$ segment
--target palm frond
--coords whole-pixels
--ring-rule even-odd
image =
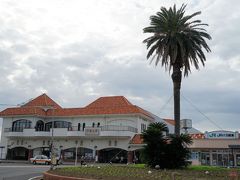
[[[150,17],[150,26],[143,29],[143,33],[152,33],[153,35],[143,41],[147,46],[148,51],[147,55],[147,59],[152,59],[149,61],[153,62],[155,59],[155,65],[158,65],[161,60],[161,66],[163,66],[170,71],[175,64],[182,68],[184,72],[184,76],[188,76],[191,71],[191,64],[198,70],[200,61],[203,66],[204,66],[206,59],[203,50],[207,52],[212,52],[206,42],[207,39],[211,41],[211,37],[203,27],[209,25],[204,23],[200,20],[195,20],[191,21],[192,18],[202,13],[200,11],[196,12],[190,15],[185,15],[186,4],[182,4],[182,5],[178,10],[175,5],[169,8],[161,7],[160,11],[154,15]]]

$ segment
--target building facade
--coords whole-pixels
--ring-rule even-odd
[[[239,134],[236,130],[235,132],[222,130],[220,131],[205,132],[204,134],[196,134],[192,136],[193,140],[193,144],[190,146],[192,153],[192,155],[191,160],[193,164],[200,165],[222,166],[227,167],[235,167],[240,166],[240,143]]]
[[[130,103],[124,96],[101,97],[83,108],[63,108],[45,94],[41,95],[20,107],[8,108],[0,112],[0,115],[3,119],[1,139],[1,159],[26,160],[36,155],[43,154],[49,156],[51,155],[51,148],[57,156],[61,156],[65,160],[72,160],[79,159],[83,156],[87,161],[112,162],[123,162],[132,161],[134,151],[143,147],[131,143],[132,138],[137,134],[141,133],[150,123],[155,121],[151,114],[143,109]]]
[[[162,119],[147,111],[129,102],[125,97],[121,96],[102,97],[81,108],[63,108],[49,97],[45,93],[28,102],[20,107],[8,108],[0,112],[0,115],[3,119],[0,149],[0,159],[23,160],[28,160],[36,155],[44,154],[50,157],[52,152],[59,157],[66,161],[80,160],[83,155],[86,161],[109,162],[115,162],[130,163],[139,160],[139,150],[143,148],[144,144],[140,134],[153,122],[164,122],[168,127],[170,133],[174,132],[175,121],[171,119]],[[192,164],[200,165],[227,166],[240,166],[240,141],[238,132],[224,131],[216,131],[203,133],[192,127],[188,129],[181,129],[181,133],[187,133],[191,135],[193,139],[193,144],[189,147],[192,153],[191,158]]]

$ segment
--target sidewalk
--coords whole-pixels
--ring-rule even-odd
[[[0,163],[16,163],[25,164],[29,164],[30,162],[26,160],[0,160]]]

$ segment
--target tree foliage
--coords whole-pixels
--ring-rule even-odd
[[[191,70],[191,63],[197,69],[199,69],[199,60],[204,65],[206,58],[203,52],[204,48],[207,52],[211,51],[205,40],[206,39],[211,39],[211,37],[202,26],[207,26],[207,24],[201,22],[201,20],[191,20],[196,16],[201,14],[201,12],[196,12],[190,15],[185,15],[185,11],[186,5],[183,4],[180,9],[176,10],[176,5],[167,9],[164,7],[160,8],[162,9],[154,15],[150,16],[150,26],[143,29],[143,33],[152,33],[152,35],[144,40],[143,43],[146,43],[148,51],[147,58],[148,60],[151,56],[151,62],[155,60],[155,66],[160,62],[162,63],[160,64],[170,71],[175,64],[184,70],[184,74],[186,77]]]
[[[189,158],[190,152],[187,146],[191,144],[192,142],[191,138],[189,135],[185,134],[181,134],[180,136],[172,135],[166,136],[167,133],[168,135],[168,129],[165,123],[157,122],[149,125],[148,129],[143,132],[142,136],[146,145],[143,150],[142,152],[142,156],[144,160],[149,166],[154,167],[158,165],[162,168],[170,168],[168,169],[184,167],[188,165],[187,159]]]

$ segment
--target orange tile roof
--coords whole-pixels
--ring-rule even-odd
[[[154,120],[154,119],[149,112],[141,108],[130,103],[125,97],[121,96],[102,97],[96,100],[85,107],[83,108],[62,108],[50,98],[45,94],[42,95],[34,99],[23,106],[16,108],[8,108],[0,112],[0,116],[27,115],[32,115],[34,114],[40,116],[67,116],[90,115],[99,115],[122,114],[140,114],[144,115],[148,117],[152,120]],[[55,108],[53,109],[48,109],[40,108],[46,106],[52,106]]]
[[[48,96],[45,93],[35,98],[27,103],[23,105],[23,107],[30,106],[39,107],[37,106],[42,107],[51,107],[56,109],[60,109],[62,107],[59,105]]]
[[[130,144],[143,144],[143,138],[141,134],[135,134],[131,141],[130,140]]]
[[[85,107],[87,108],[91,108],[112,107],[119,107],[128,106],[132,106],[132,104],[123,96],[112,96],[108,97],[101,97],[96,100]]]
[[[171,119],[163,119],[164,121],[174,126],[175,126],[175,120]]]

